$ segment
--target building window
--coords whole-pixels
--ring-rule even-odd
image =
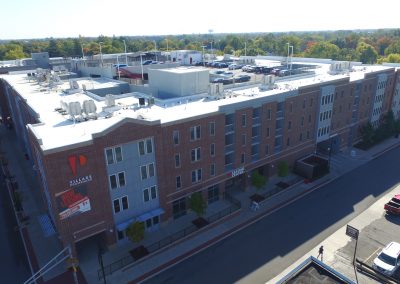
[[[191,150],[191,161],[194,162],[199,161],[201,157],[201,154],[200,147],[196,148]]]
[[[180,138],[179,136],[179,132],[178,130],[174,130],[173,133],[173,139],[174,145],[179,145]]]
[[[211,143],[210,146],[210,154],[212,157],[215,156],[215,143]]]
[[[149,188],[145,188],[143,191],[143,196],[144,202],[149,202],[147,201],[153,200],[157,198],[157,193],[156,186],[153,186]]]
[[[242,146],[245,146],[246,144],[246,134],[242,134]]]
[[[111,189],[114,189],[118,187],[117,184],[117,176],[115,175],[110,175],[109,177],[110,185]]]
[[[199,126],[194,126],[190,127],[190,137],[191,141],[198,140],[201,138],[201,127]]]
[[[120,147],[116,147],[114,148],[110,148],[106,149],[106,154],[107,164],[111,164],[115,163],[120,162],[123,160],[122,153],[122,148]]]
[[[117,162],[121,162],[123,160],[122,153],[122,148],[120,147],[116,147],[114,148],[115,154],[116,163]]]
[[[299,136],[299,141],[302,141],[303,139],[303,134],[301,132]]]
[[[123,172],[121,172],[116,175],[110,175],[109,178],[110,185],[111,189],[115,189],[119,187],[125,186],[125,173]]]
[[[178,200],[177,200],[172,203],[172,210],[174,219],[176,219],[182,216],[186,215],[186,198],[182,198]]]
[[[122,200],[122,210],[127,210],[129,207],[128,201],[128,197],[127,196],[123,196],[125,197],[122,197],[121,202]]]
[[[114,199],[116,200],[113,200],[114,213],[119,213],[121,211],[120,204],[120,200],[118,199]]]
[[[288,124],[288,129],[291,129],[291,121],[289,121]]]
[[[139,151],[139,155],[143,155],[152,153],[153,151],[152,139],[150,138],[138,142]]]
[[[178,168],[180,167],[180,154],[175,154],[175,167]]]
[[[308,118],[308,122],[311,123],[311,114],[309,114]]]
[[[245,153],[242,153],[241,156],[241,164],[244,164],[245,162]]]
[[[125,186],[126,185],[125,180],[125,174],[124,172],[120,172],[119,174],[118,172],[118,177],[119,187]]]
[[[201,181],[202,175],[202,170],[200,169],[196,169],[198,170],[193,170],[191,174],[192,183],[195,183]]]
[[[267,143],[265,146],[265,155],[269,155],[269,146]]]
[[[210,165],[210,176],[215,176],[216,172],[215,167],[215,163],[214,163]]]
[[[216,186],[209,187],[208,190],[208,203],[210,204],[219,200],[219,189],[218,185],[214,185]]]
[[[270,129],[271,128],[267,127],[266,132],[266,136],[269,137],[270,137]]]
[[[290,146],[290,138],[287,138],[287,144],[286,142],[287,146]]]
[[[182,185],[181,184],[181,176],[176,176],[176,189],[180,189]]]
[[[152,162],[151,164],[145,165],[144,165],[140,167],[141,175],[142,180],[152,177],[155,175],[154,165]]]
[[[304,126],[304,117],[301,117],[301,126]]]
[[[311,98],[310,101],[310,107],[312,107],[313,103],[313,98]]]
[[[303,102],[302,106],[303,108],[304,109],[306,105],[306,99],[304,99]]]
[[[246,125],[246,114],[242,114],[241,121],[242,128],[243,127],[247,126]]]
[[[214,122],[209,122],[209,130],[210,136],[215,136],[215,122],[213,121]]]
[[[272,111],[273,110],[269,109],[267,111],[267,119],[270,120],[271,120],[272,116]]]
[[[291,102],[289,106],[289,111],[292,112],[293,110],[293,103]]]

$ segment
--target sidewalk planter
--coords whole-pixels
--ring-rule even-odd
[[[209,222],[205,219],[201,217],[199,217],[192,221],[193,224],[199,229],[209,224]]]

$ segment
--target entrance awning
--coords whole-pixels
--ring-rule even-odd
[[[123,231],[132,223],[136,220],[136,218],[132,218],[124,222],[117,225],[116,226],[117,230],[119,231]]]
[[[161,208],[158,208],[151,211],[145,213],[137,217],[137,221],[143,222],[147,220],[156,216],[158,216],[166,212],[165,211],[165,210]]]

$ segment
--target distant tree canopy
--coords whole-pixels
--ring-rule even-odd
[[[168,50],[187,49],[202,51],[204,46],[206,52],[212,52],[218,55],[226,53],[238,56],[245,55],[253,56],[258,55],[270,55],[287,56],[289,46],[293,46],[294,56],[322,58],[330,58],[336,60],[351,60],[371,64],[379,62],[399,62],[400,50],[400,29],[389,29],[385,30],[343,31],[272,33],[224,34],[201,34],[157,36],[141,36],[131,37],[127,36],[111,37],[101,35],[96,38],[88,38],[81,36],[74,38],[52,38],[33,40],[26,40],[0,41],[0,60],[9,60],[30,57],[31,52],[40,52],[47,51],[51,57],[82,57],[82,52],[86,55],[100,54],[100,45],[102,53],[121,53],[125,51],[125,44],[127,52],[159,50],[164,51]]]

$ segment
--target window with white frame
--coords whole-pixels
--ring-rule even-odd
[[[112,164],[120,162],[123,160],[122,151],[122,149],[119,145],[118,147],[110,148],[106,149],[105,152],[106,156],[107,164]]]
[[[175,154],[175,167],[178,168],[181,166],[180,159],[180,154],[178,153],[179,154]]]
[[[215,136],[215,122],[213,121],[211,122],[209,122],[209,128],[210,136]]]
[[[211,156],[215,156],[215,143],[211,143],[210,146],[210,154]]]
[[[114,213],[118,213],[122,211],[127,210],[129,208],[128,197],[126,196],[121,197],[123,198],[114,199],[113,201],[113,205]],[[122,209],[121,207],[122,205]]]
[[[124,172],[119,172],[118,174],[114,174],[109,176],[109,180],[111,189],[115,189],[119,187],[122,187],[126,185],[125,174]]]
[[[194,162],[199,161],[201,157],[201,149],[199,146],[198,148],[192,149],[191,152],[191,161]]]
[[[174,130],[173,133],[173,139],[174,145],[179,145],[180,138],[179,133],[179,131],[178,130]]]
[[[202,169],[196,169],[198,170],[193,170],[191,174],[192,183],[195,183],[201,181],[202,175]]]
[[[176,189],[180,189],[182,185],[181,182],[181,176],[176,176]]]
[[[153,145],[151,137],[146,139],[138,142],[139,154],[139,155],[143,155],[152,153],[153,151]]]
[[[210,166],[210,176],[215,176],[216,172],[215,163],[212,163]]]
[[[128,197],[126,196],[125,196],[121,198],[122,208],[122,210],[127,210],[129,207],[128,201]]]
[[[120,204],[120,200],[119,199],[115,199],[114,201],[113,199],[113,203],[114,213],[119,213],[121,210]]]
[[[149,188],[145,188],[143,191],[143,196],[144,202],[149,202],[147,201],[153,200],[157,198],[157,190],[156,186],[153,186]]]
[[[154,164],[153,163],[149,163],[151,164],[143,165],[140,168],[141,178],[142,180],[150,178],[154,176],[155,174]]]
[[[190,139],[191,141],[198,140],[201,138],[201,127],[199,126],[194,126],[190,127]]]

